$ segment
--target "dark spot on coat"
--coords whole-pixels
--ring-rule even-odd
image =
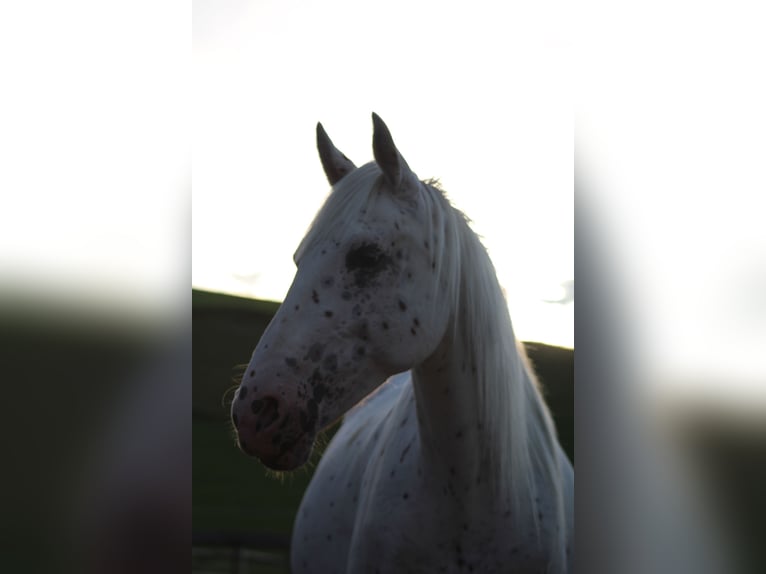
[[[285,362],[287,366],[293,369],[297,369],[298,364],[296,359],[292,357],[285,357]]]
[[[331,287],[334,283],[334,278],[332,277],[324,277],[321,282],[323,287]]]
[[[320,384],[316,384],[314,387],[313,397],[317,402],[321,402],[327,391],[326,385]],[[318,369],[315,373],[318,373]]]
[[[414,325],[418,327],[420,326],[420,323],[418,318],[414,318],[413,321]]]
[[[342,299],[347,301],[351,299],[352,297],[351,293],[349,291],[345,290],[341,293],[341,295]]]
[[[404,449],[401,454],[400,459],[400,463],[402,463],[406,455],[410,449],[412,444],[412,442],[410,442]]]
[[[354,352],[355,358],[359,359],[359,358],[363,357],[366,353],[366,349],[365,347],[360,345],[356,347]]]
[[[324,348],[323,344],[317,342],[311,345],[304,359],[308,359],[314,362],[318,362],[321,358],[323,353]]]
[[[312,301],[316,304],[320,303],[319,302],[319,298],[318,294],[316,290],[312,290]]]
[[[389,328],[389,324],[385,321],[382,322],[382,327],[384,330],[388,330]]]
[[[327,371],[334,372],[337,370],[337,358],[336,354],[329,354],[324,360],[322,364]]]
[[[244,399],[247,393],[247,387],[243,386],[241,386],[239,392],[239,400],[240,400]]]
[[[412,335],[415,336],[417,335],[415,334],[417,334],[415,329],[413,328],[410,329]]]
[[[297,311],[298,309],[299,311],[300,305],[296,304],[294,307],[294,311],[295,310]]]
[[[354,306],[352,310],[352,314],[356,317],[360,317],[362,315],[362,311],[360,305],[359,306],[358,304]]]
[[[333,311],[329,310],[325,310],[324,312],[324,316],[328,318],[332,317],[333,315]]]
[[[405,500],[409,498],[409,494],[405,492],[404,494],[403,492],[403,499],[405,499]]]
[[[401,311],[406,311],[407,307],[406,303],[404,301],[400,300],[398,302],[399,307]]]
[[[249,375],[251,378],[254,377],[255,373],[255,370],[251,370],[249,374]]]
[[[367,320],[362,322],[352,327],[351,331],[355,336],[363,341],[369,341],[369,329]]]

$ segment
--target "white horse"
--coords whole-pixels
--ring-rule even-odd
[[[256,348],[231,409],[241,449],[275,470],[292,470],[306,463],[317,434],[346,413],[342,425],[322,458],[298,512],[292,538],[291,565],[294,573],[572,572],[573,469],[557,441],[554,426],[522,347],[516,340],[502,291],[488,254],[460,211],[453,208],[434,181],[420,181],[404,160],[383,121],[374,113],[373,161],[358,168],[335,147],[319,123],[317,127],[318,150],[332,191],[294,256],[298,271],[288,294]]]

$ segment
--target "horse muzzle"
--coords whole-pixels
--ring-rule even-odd
[[[304,464],[308,459],[313,445],[315,432],[313,428],[304,428],[305,417],[301,416],[295,408],[290,408],[276,397],[264,395],[242,400],[236,399],[232,406],[232,420],[236,429],[240,449],[248,455],[256,457],[269,468],[276,470],[293,470]]]

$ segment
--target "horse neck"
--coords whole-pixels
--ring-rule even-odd
[[[460,491],[469,490],[481,474],[480,461],[481,432],[479,398],[475,383],[471,377],[472,357],[465,354],[458,341],[449,334],[442,341],[430,358],[413,369],[413,381],[422,453],[426,463],[439,474],[446,474]]]

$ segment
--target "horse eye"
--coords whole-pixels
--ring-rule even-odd
[[[351,249],[346,256],[346,266],[349,270],[362,269],[370,269],[378,266],[384,258],[384,254],[377,245],[371,244],[365,244]]]

